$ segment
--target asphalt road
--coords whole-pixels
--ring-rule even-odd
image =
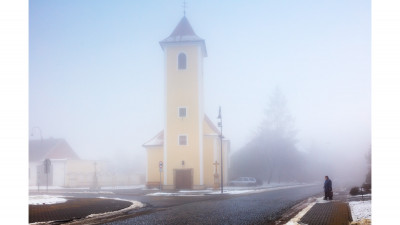
[[[243,195],[202,196],[198,197],[158,197],[126,195],[121,196],[121,198],[137,200],[147,204],[147,207],[122,219],[115,221],[103,221],[104,223],[117,225],[146,224],[269,224],[281,217],[282,214],[296,204],[305,199],[316,194],[321,194],[322,190],[320,186],[310,186],[306,187],[297,187],[286,189],[269,191],[258,193]]]

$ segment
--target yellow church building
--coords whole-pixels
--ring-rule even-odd
[[[170,36],[159,42],[164,53],[164,76],[165,82],[164,109],[164,129],[143,145],[147,152],[146,183],[148,187],[161,187],[165,189],[200,189],[218,187],[221,179],[221,150],[220,131],[204,113],[203,74],[203,60],[207,55],[205,41],[196,35],[185,15],[180,21]],[[222,142],[223,172],[224,186],[227,182],[229,164],[228,160],[229,148],[229,140],[223,138]]]

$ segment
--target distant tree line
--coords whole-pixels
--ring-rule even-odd
[[[303,182],[318,181],[323,180],[324,175],[338,175],[338,163],[333,152],[325,151],[319,147],[313,144],[304,152],[299,151],[296,145],[297,141],[296,137],[297,133],[294,124],[294,119],[291,115],[287,107],[284,95],[277,89],[270,98],[265,111],[265,118],[260,124],[257,131],[252,139],[240,149],[231,155],[231,164],[229,174],[229,179],[234,179],[238,177],[247,176],[254,177],[265,183],[278,182]],[[371,149],[366,156],[368,167],[368,171],[366,171],[365,184],[366,188],[371,186]],[[340,175],[337,179],[345,180]]]
[[[252,176],[267,183],[274,182],[299,181],[305,181],[307,172],[306,159],[303,153],[298,151],[296,145],[296,131],[294,128],[294,120],[287,109],[285,97],[277,88],[275,92],[271,97],[267,108],[265,112],[265,119],[261,124],[254,138],[231,156],[231,160],[230,179],[242,176]]]

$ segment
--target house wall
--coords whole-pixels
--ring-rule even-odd
[[[218,182],[220,184],[221,174],[221,148],[220,141],[219,132],[212,129],[208,123],[204,119],[204,126],[203,124],[204,130],[204,164],[205,182],[208,187],[214,187],[214,179],[215,167],[213,164],[216,160],[219,164],[217,168],[219,177]],[[230,165],[229,160],[229,152],[230,144],[229,140],[223,140],[223,172],[224,185],[228,184],[228,169]]]
[[[51,163],[50,170],[48,174],[48,175],[44,173],[43,162],[44,161],[34,162],[30,162],[29,165],[29,185],[32,186],[36,186],[39,184],[41,186],[47,185],[47,181],[49,186],[57,186],[61,187],[64,186],[65,173],[65,169],[64,164],[65,166],[66,159],[50,159]],[[38,172],[39,168],[42,171],[39,171],[41,178],[38,176]]]
[[[156,183],[160,182],[159,162],[164,160],[163,149],[162,145],[159,147],[148,147],[147,150],[147,169],[146,184],[151,183],[155,184]],[[161,182],[163,183],[164,178],[161,175]]]
[[[213,187],[214,185],[214,178],[215,166],[212,164],[215,162],[214,155],[215,142],[216,136],[210,136],[206,135],[208,136],[204,136],[204,162],[203,160],[204,166],[203,165],[204,171],[204,184],[208,187]],[[218,166],[218,173],[220,172],[220,168]]]
[[[38,185],[37,176],[37,165],[40,163],[36,162],[29,162],[29,185],[32,186],[36,186]]]
[[[53,176],[52,181],[52,185],[54,186],[58,186],[62,187],[65,186],[65,180],[66,168],[66,164],[67,160],[66,159],[56,160],[58,159],[53,160],[55,159],[51,160],[52,170],[53,170],[52,173]]]
[[[89,187],[93,184],[94,170],[95,170],[94,161],[84,160],[68,160],[66,164],[66,173],[65,186],[68,187]]]

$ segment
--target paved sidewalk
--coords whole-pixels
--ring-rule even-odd
[[[310,225],[348,225],[352,221],[350,209],[348,203],[344,202],[336,201],[325,203],[316,203],[300,220],[300,222]]]
[[[333,200],[322,200],[322,197],[318,198],[316,202],[309,206],[307,212],[307,208],[303,210],[304,212],[298,214],[303,214],[303,216],[296,216],[286,224],[296,224],[319,225],[348,225],[351,223],[352,219],[350,208],[348,202],[348,196],[347,192],[341,191],[335,191],[334,194]]]

